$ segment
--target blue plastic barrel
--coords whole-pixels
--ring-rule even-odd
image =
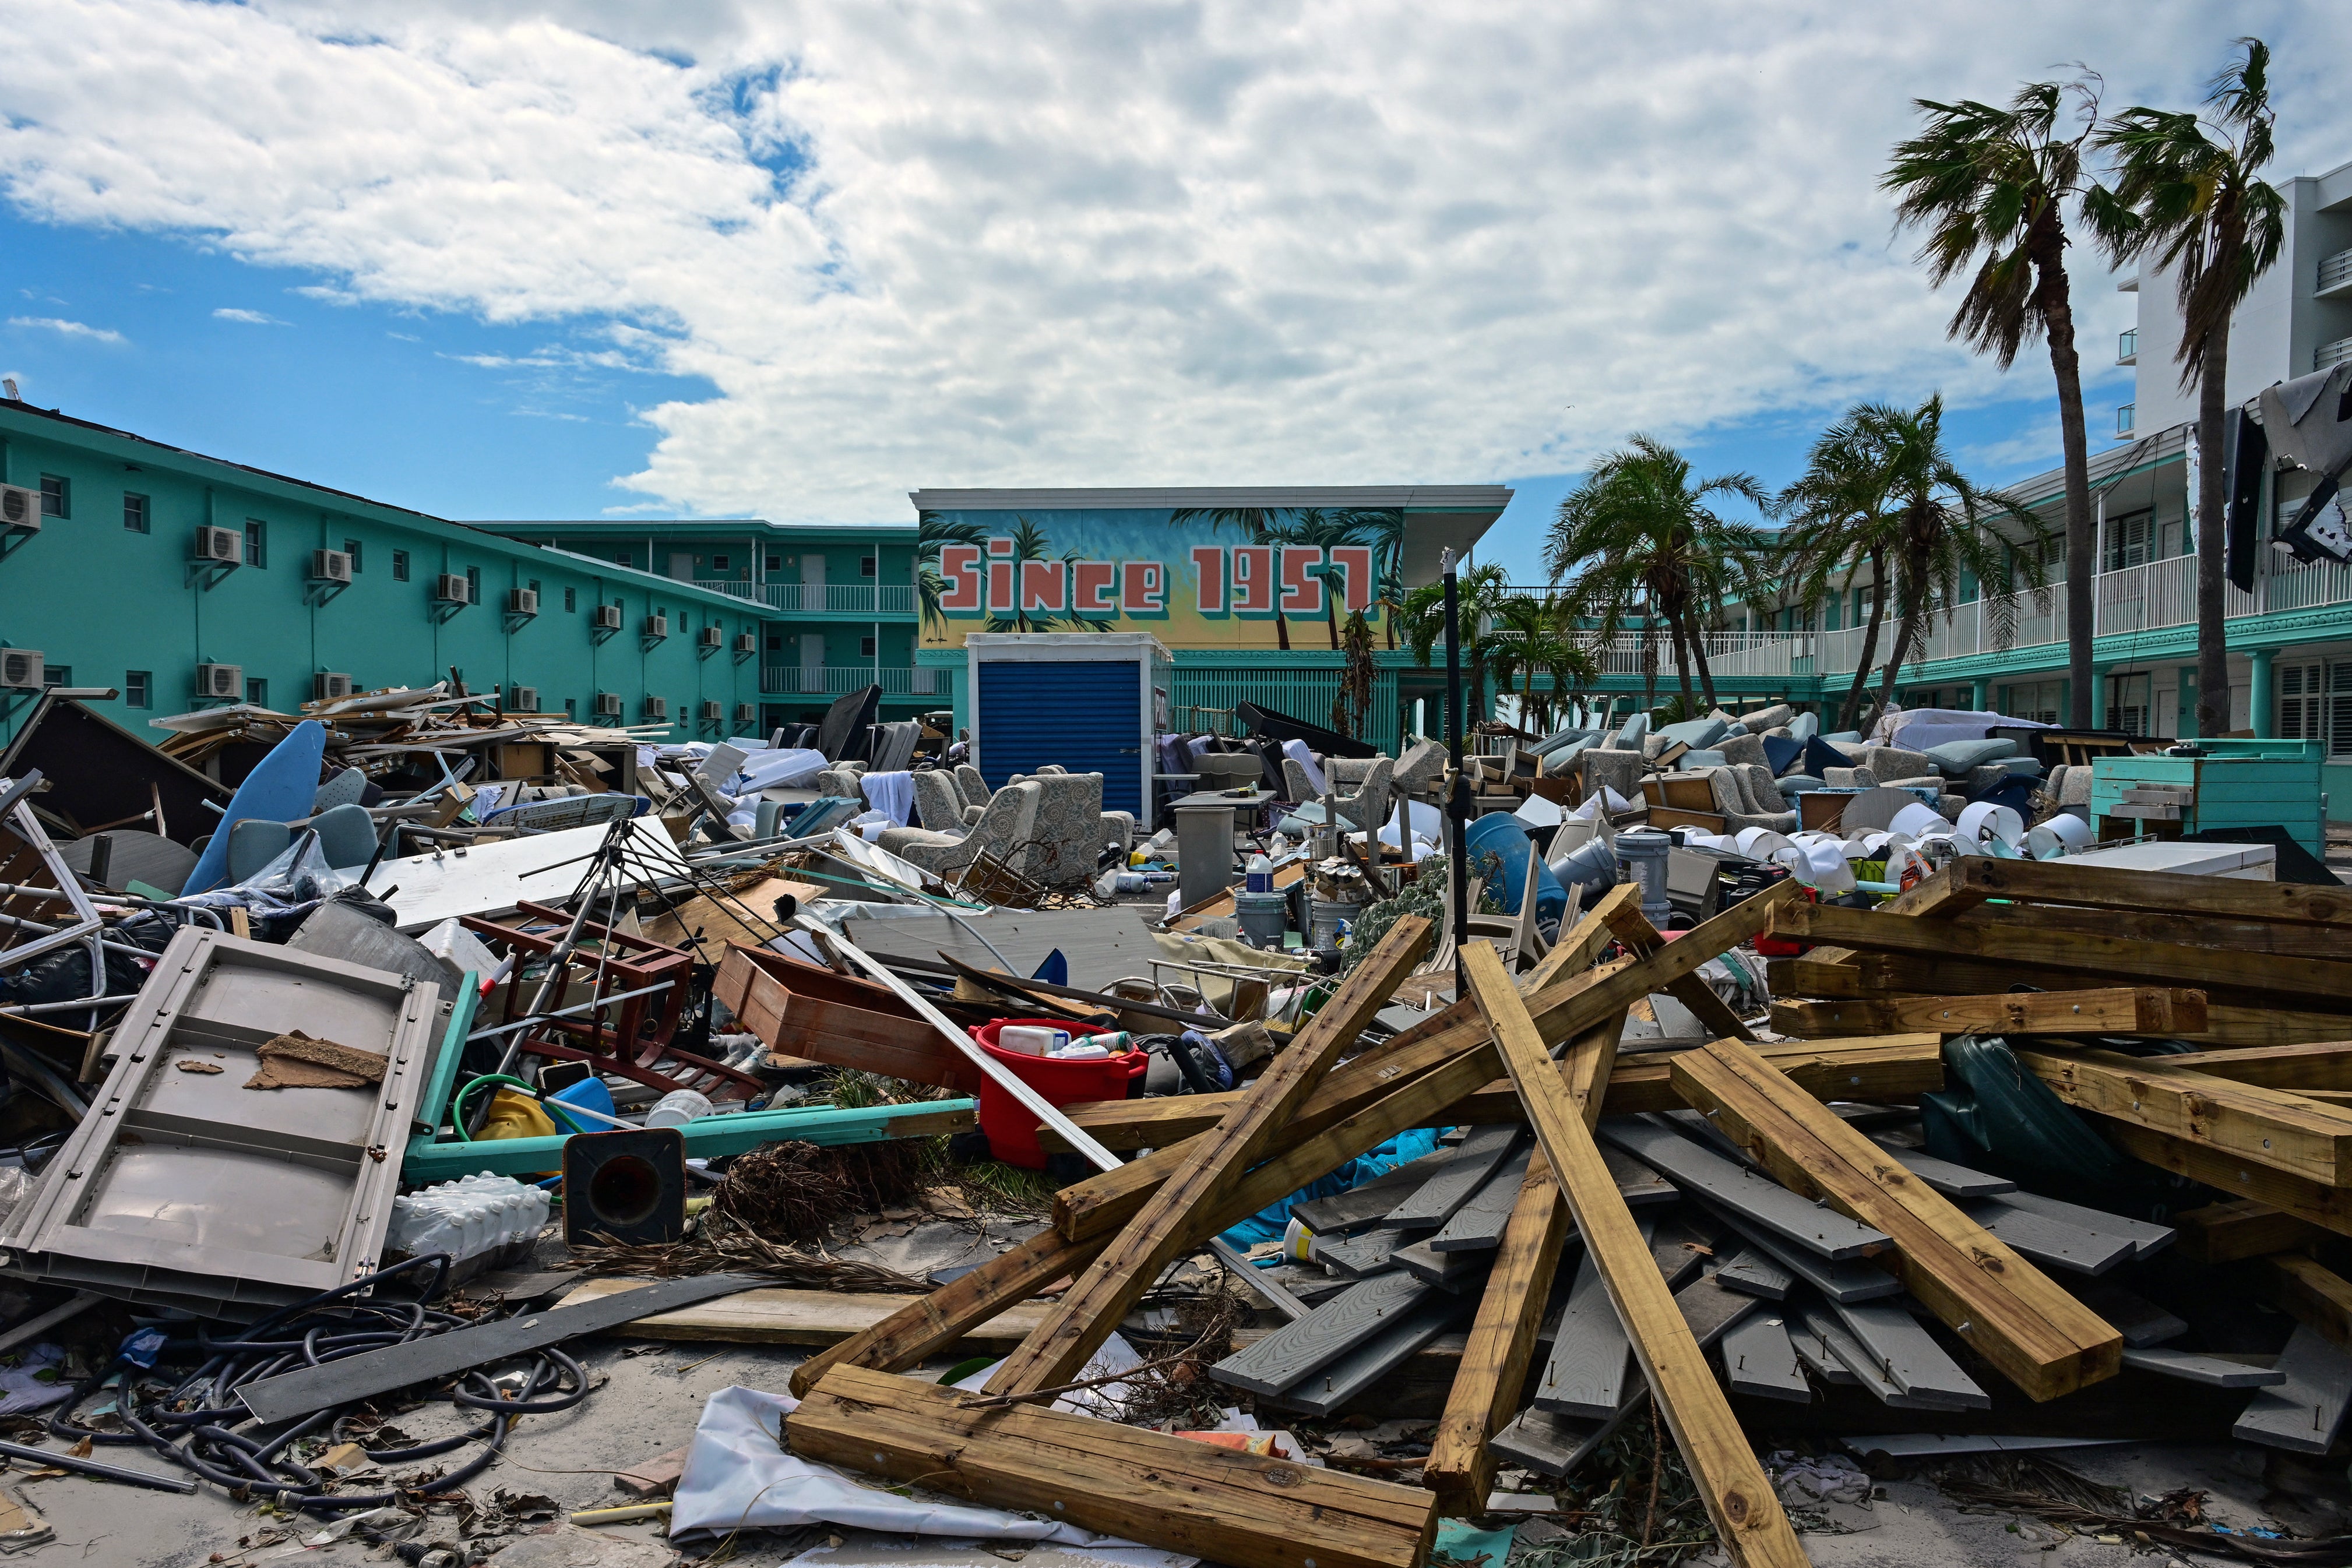
[[[1480,818],[1469,827],[1466,837],[1469,858],[1474,869],[1486,852],[1497,854],[1502,863],[1501,884],[1492,890],[1506,913],[1517,915],[1533,847],[1523,825],[1510,813],[1496,811]],[[1537,875],[1537,917],[1556,922],[1565,912],[1568,899],[1563,886],[1549,866],[1538,861]]]

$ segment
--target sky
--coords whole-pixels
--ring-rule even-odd
[[[0,367],[34,403],[453,518],[760,516],[781,521],[906,521],[918,486],[1511,483],[1519,493],[1481,552],[1538,581],[1543,526],[1581,467],[1636,430],[1680,443],[1703,475],[1742,469],[1783,484],[1821,425],[1852,400],[1948,398],[1951,440],[1976,477],[1998,484],[2057,464],[2047,354],[2030,350],[2007,375],[1945,338],[1955,297],[1930,290],[1874,182],[1917,97],[2005,99],[2020,81],[2098,70],[2108,104],[2188,108],[2242,32],[2275,49],[2281,175],[2352,159],[2330,77],[2352,39],[2352,11],[2273,0],[2102,5],[2007,0],[1856,11],[1830,4],[1339,4],[1042,0],[844,5],[309,0],[22,0],[0,9],[13,89],[0,131]],[[2072,256],[2094,450],[2131,391],[2112,348],[2132,310],[2095,254]]]

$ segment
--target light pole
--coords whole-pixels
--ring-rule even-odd
[[[1464,697],[1460,655],[1457,553],[1449,548],[1442,551],[1447,690],[1447,738],[1451,761],[1446,795],[1450,895],[1457,980],[1456,996],[1467,995],[1461,981],[1461,955],[1466,937],[1468,917],[1466,850],[1467,784],[1464,773]]]

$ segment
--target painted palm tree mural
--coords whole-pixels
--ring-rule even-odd
[[[1405,519],[1402,511],[1350,508],[1265,508],[1202,507],[1175,509],[1171,522],[1206,521],[1215,529],[1234,526],[1251,546],[1313,545],[1327,551],[1334,548],[1371,547],[1374,581],[1370,586],[1372,604],[1386,613],[1388,646],[1396,646],[1395,612],[1402,609],[1400,584]],[[1313,570],[1327,582],[1324,597],[1329,646],[1334,652],[1342,650],[1342,627],[1336,597],[1337,575],[1328,563]],[[1276,618],[1278,648],[1290,651],[1289,628],[1277,594]]]
[[[932,510],[919,514],[916,568],[921,621],[924,626],[945,628],[945,616],[941,602],[948,587],[940,570],[940,549],[948,544],[964,544],[985,549],[986,529],[979,523],[962,520],[950,520]]]
[[[1170,522],[1207,521],[1214,530],[1230,526],[1238,529],[1250,546],[1279,546],[1295,541],[1292,537],[1294,509],[1253,507],[1188,507],[1172,510]],[[1287,652],[1291,647],[1286,619],[1280,607],[1280,594],[1276,592],[1275,619],[1278,649]]]

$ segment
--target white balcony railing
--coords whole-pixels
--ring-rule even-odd
[[[938,669],[928,667],[770,665],[762,667],[761,687],[763,695],[841,695],[878,685],[886,695],[924,697],[947,695],[948,685]]]
[[[2316,292],[2324,298],[2352,287],[2352,249],[2347,249],[2326,257],[2320,262],[2316,282]]]
[[[2352,360],[2352,338],[2346,338],[2318,347],[2315,351],[2314,371],[2324,371]]]
[[[845,584],[711,582],[696,584],[761,603],[782,612],[815,615],[860,616],[910,614],[917,611],[916,587],[911,584],[848,583]]]

